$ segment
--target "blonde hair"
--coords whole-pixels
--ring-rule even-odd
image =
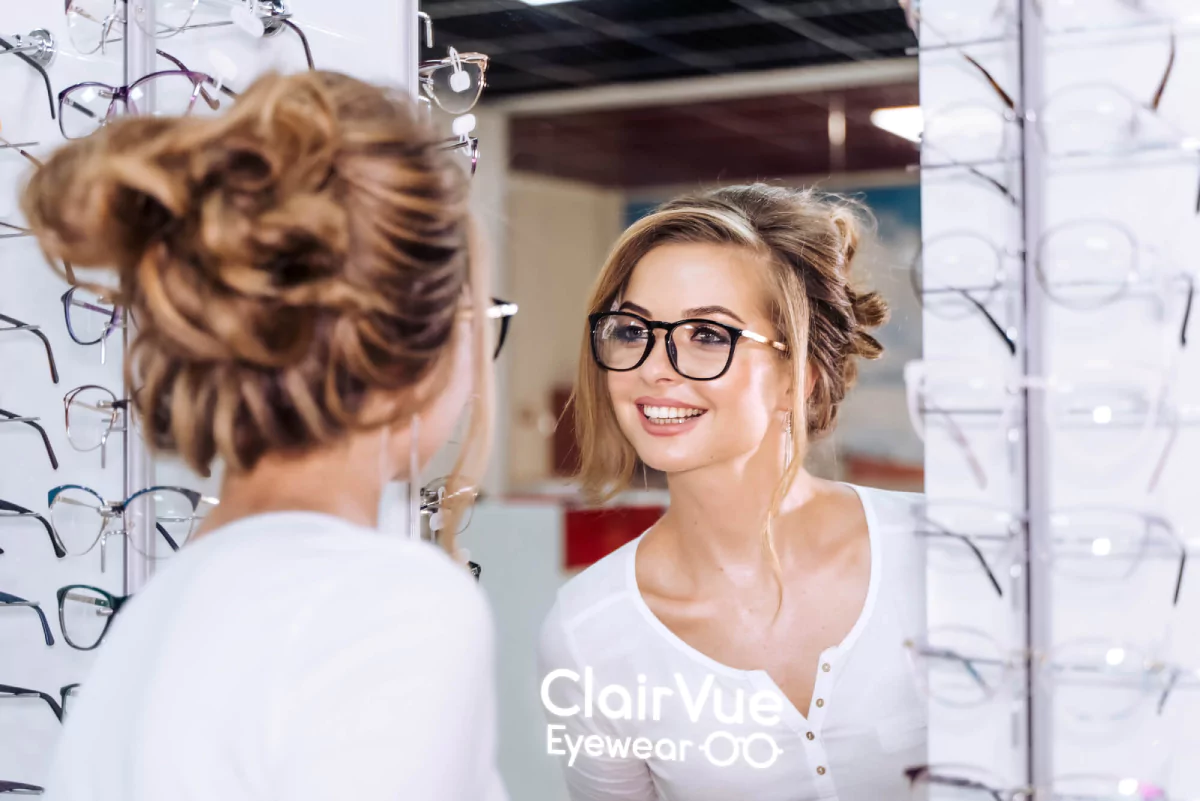
[[[481,469],[491,428],[491,362],[486,343],[487,271],[475,249],[467,203],[468,181],[412,99],[334,72],[261,77],[222,116],[175,118],[129,117],[60,149],[34,174],[22,197],[23,210],[48,256],[115,271],[117,287],[104,293],[131,312],[137,324],[125,375],[141,385],[134,397],[151,448],[176,453],[194,470],[206,475],[217,457],[233,472],[250,470],[266,453],[310,451],[347,435],[410,419],[439,395],[446,383],[456,325],[465,292],[474,306],[473,348],[478,380],[468,444],[455,470]],[[404,398],[378,412],[373,397]]]
[[[806,442],[829,432],[835,426],[839,404],[857,377],[857,358],[875,359],[882,354],[882,346],[869,332],[887,320],[887,305],[879,293],[853,289],[848,273],[859,246],[860,228],[866,216],[862,208],[842,197],[761,184],[720,188],[670,200],[627,229],[615,245],[592,288],[586,313],[606,312],[618,301],[639,261],[654,248],[671,243],[706,243],[741,247],[761,256],[769,268],[771,318],[781,340],[788,346],[793,392],[792,418],[794,435],[790,463],[774,492],[764,532],[764,544],[774,556],[771,521],[801,467]],[[577,381],[573,397],[580,462],[579,479],[585,495],[593,502],[607,501],[630,485],[637,454],[618,426],[603,371],[592,361],[590,331],[584,330]],[[806,399],[803,391],[810,366],[815,376],[811,395]]]

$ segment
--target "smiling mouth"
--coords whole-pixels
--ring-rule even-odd
[[[680,424],[696,418],[705,414],[707,410],[693,408],[638,405],[644,418],[655,424],[664,425]]]

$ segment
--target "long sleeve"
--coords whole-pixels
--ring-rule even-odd
[[[589,756],[584,748],[578,748],[573,763],[569,765],[570,753],[559,755],[571,801],[659,801],[647,762],[636,757]],[[563,726],[552,731],[558,742],[556,750],[565,751],[568,738],[574,743],[590,735],[605,737],[622,737],[603,716],[585,717],[582,712],[584,697],[582,682],[564,676],[551,682],[545,689],[544,708],[553,705],[558,711],[579,707],[576,714],[560,715],[548,708],[544,709],[549,727]],[[539,644],[539,688],[550,673],[557,670],[569,670],[582,678],[583,666],[576,656],[569,631],[563,622],[561,608],[556,603],[544,622]],[[548,728],[547,737],[548,746],[551,732]]]

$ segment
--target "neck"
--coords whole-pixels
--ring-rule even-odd
[[[222,483],[219,505],[205,519],[192,539],[245,517],[272,512],[298,511],[328,514],[371,529],[378,525],[378,511],[384,485],[383,477],[376,466],[380,460],[378,434],[371,437],[353,437],[335,446],[322,448],[303,455],[287,454],[267,454],[249,471],[242,473],[226,473]]]
[[[664,519],[678,538],[680,559],[698,569],[734,565],[751,566],[761,564],[764,559],[761,538],[774,493],[783,474],[782,449],[765,448],[745,458],[669,476],[670,505]],[[783,501],[780,513],[800,507],[815,495],[817,479],[801,467]]]

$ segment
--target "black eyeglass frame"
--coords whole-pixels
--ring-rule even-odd
[[[43,343],[47,355],[53,384],[59,384],[59,376],[51,345],[45,334],[40,330],[40,326],[25,323],[15,318],[0,313],[0,322],[6,323],[9,327],[0,327],[0,333],[7,331],[26,331],[38,337]]]
[[[43,427],[36,421],[40,418],[22,416],[15,413],[0,409],[0,417],[6,418],[0,422],[19,422],[27,425],[37,430],[41,437],[53,469],[57,470],[59,467],[59,463],[47,433]]]
[[[685,379],[697,381],[709,381],[718,379],[726,373],[731,365],[738,342],[743,338],[772,347],[784,354],[788,353],[788,345],[751,331],[704,318],[690,318],[673,322],[653,321],[628,311],[609,311],[590,314],[588,318],[590,329],[589,341],[594,362],[601,369],[612,372],[628,372],[638,369],[648,358],[658,339],[652,332],[659,330],[664,330],[668,359],[673,369]],[[676,350],[672,338],[674,330],[688,324],[701,324],[720,328],[730,335],[730,345],[726,362],[720,372],[711,377],[699,378],[687,375],[678,367]],[[633,318],[643,323],[651,334],[647,338],[644,352],[635,364],[627,368],[613,368],[605,365],[600,357],[597,345],[597,334],[599,326],[608,318],[623,317]]]
[[[86,651],[94,650],[100,645],[108,631],[114,618],[118,612],[131,596],[118,596],[100,588],[89,585],[75,584],[62,587],[56,592],[60,629],[64,640],[71,647],[77,650]],[[106,618],[104,627],[94,643],[89,646],[82,646],[75,643],[67,632],[65,617],[65,604],[68,599],[68,594],[73,590],[88,590],[101,596],[111,613]],[[101,606],[92,599],[87,599],[88,602]],[[79,601],[78,597],[69,600]]]
[[[29,600],[7,592],[0,592],[0,607],[21,607],[33,609],[37,615],[42,628],[45,643],[49,648],[55,644],[48,622],[39,602]]]

